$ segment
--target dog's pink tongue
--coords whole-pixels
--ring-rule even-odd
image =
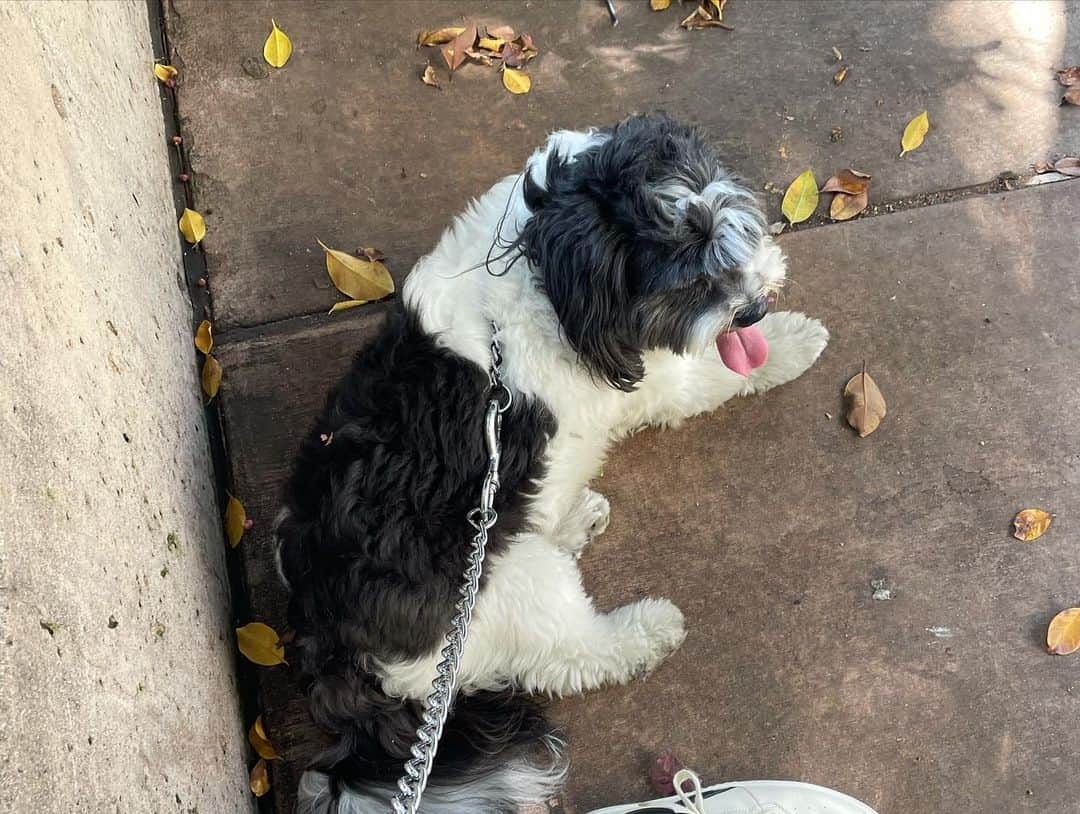
[[[749,375],[752,370],[764,364],[768,356],[768,343],[760,329],[756,325],[717,335],[716,341],[717,347],[723,362],[729,369],[744,377]]]

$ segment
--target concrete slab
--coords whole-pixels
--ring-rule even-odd
[[[556,703],[551,712],[567,728],[574,764],[564,806],[571,812],[648,795],[645,770],[658,752],[672,749],[707,778],[786,776],[831,785],[862,796],[883,811],[1072,812],[1080,787],[1068,757],[1080,751],[1073,662],[1045,654],[1045,625],[1057,610],[1075,604],[1080,558],[1069,513],[1080,501],[1076,379],[1080,354],[1080,283],[1074,274],[1080,183],[1068,182],[795,233],[781,238],[793,271],[782,305],[822,316],[834,335],[825,356],[807,376],[760,399],[739,401],[676,432],[639,434],[618,448],[597,487],[612,500],[612,525],[581,561],[590,589],[605,608],[648,594],[670,596],[686,611],[690,633],[683,649],[645,681]],[[237,483],[258,523],[244,544],[254,614],[283,627],[285,594],[273,576],[268,528],[292,451],[333,380],[378,319],[379,310],[281,323],[221,350],[229,374],[223,402]],[[273,766],[281,811],[291,811],[290,789],[317,740],[286,667],[259,672],[271,734],[288,759]],[[879,432],[861,441],[842,423],[841,387],[865,360],[885,393],[890,412]],[[1008,537],[1012,513],[1031,504],[1059,513],[1045,541],[1024,545]],[[873,579],[886,579],[895,599],[873,601]]]
[[[15,2],[0,4],[0,67],[11,80],[0,84],[0,187],[5,191],[0,216],[1,333],[0,554],[0,810],[7,812],[239,812],[253,810],[245,770],[247,751],[238,703],[224,549],[192,343],[191,306],[184,287],[161,105],[150,69],[153,60],[146,4],[137,2],[76,4]]]
[[[825,0],[755,3],[733,0],[726,13],[736,31],[686,32],[677,26],[691,5],[651,13],[646,3],[616,0],[621,24],[613,29],[600,0],[577,3],[486,2],[469,0],[441,6],[409,0],[387,3],[330,2],[289,7],[263,0],[207,3],[203,0],[175,0],[168,4],[177,63],[184,69],[179,94],[200,204],[207,212],[217,322],[221,331],[327,310],[337,295],[326,282],[315,237],[347,250],[361,244],[381,246],[399,280],[470,197],[484,191],[498,175],[517,171],[540,139],[554,128],[603,125],[635,111],[660,108],[704,125],[759,190],[767,181],[782,189],[809,166],[821,179],[846,166],[873,173],[872,201],[885,202],[991,181],[1002,171],[1025,171],[1032,162],[1075,148],[1080,134],[1080,110],[1059,108],[1060,93],[1050,69],[1080,60],[1080,5],[1061,2],[901,2],[882,4]],[[533,34],[542,54],[529,66],[535,82],[529,96],[510,96],[491,69],[469,66],[440,92],[418,81],[426,63],[440,64],[438,53],[413,48],[417,31],[466,20],[510,25]],[[292,38],[296,50],[288,66],[257,79],[242,68],[245,58],[259,59],[272,14]],[[898,162],[899,136],[908,120],[926,108],[934,126],[923,148]],[[842,86],[833,85],[836,46],[851,69]],[[765,194],[775,220],[780,191]]]

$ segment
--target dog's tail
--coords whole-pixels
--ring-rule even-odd
[[[562,744],[535,701],[508,691],[479,693],[458,698],[445,727],[431,775],[420,806],[424,814],[509,814],[524,805],[542,803],[560,789],[567,769],[560,753]],[[393,699],[381,694],[374,677],[354,668],[336,682],[324,672],[311,688],[311,710],[316,722],[339,738],[337,745],[324,752],[302,776],[298,792],[298,814],[381,814],[388,811],[420,722],[420,703]]]

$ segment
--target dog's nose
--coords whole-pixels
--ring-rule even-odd
[[[734,321],[735,326],[741,328],[747,327],[758,322],[766,315],[769,303],[767,298],[763,295],[758,298],[747,305],[740,308],[736,314]]]

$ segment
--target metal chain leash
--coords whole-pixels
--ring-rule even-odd
[[[489,531],[498,519],[493,504],[500,484],[498,474],[501,455],[501,416],[511,407],[512,395],[501,379],[501,355],[493,326],[489,374],[490,387],[485,419],[485,440],[488,456],[488,464],[482,487],[479,505],[469,512],[467,519],[477,532],[473,538],[455,611],[432,685],[432,691],[424,701],[421,717],[422,722],[416,731],[416,740],[410,750],[413,757],[405,764],[404,773],[397,783],[398,790],[391,802],[393,814],[416,814],[432,768],[442,732],[457,691],[457,681],[462,653],[477,596]]]

